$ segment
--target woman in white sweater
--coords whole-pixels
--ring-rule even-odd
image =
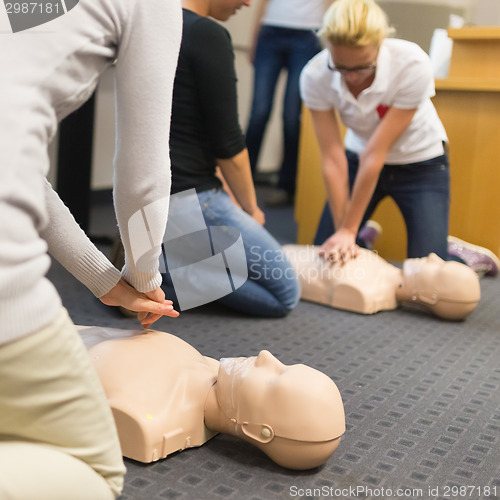
[[[159,248],[139,256],[129,231],[135,213],[146,217],[151,242],[161,242],[166,223],[170,188],[170,167],[168,145],[172,88],[181,34],[181,9],[179,0],[56,0],[37,4],[13,2],[0,8],[0,191],[0,472],[0,498],[29,499],[106,499],[118,496],[122,488],[124,469],[112,417],[86,353],[53,285],[44,277],[50,265],[49,252],[106,304],[142,311],[141,320],[147,326],[162,314],[177,316],[159,288],[162,279],[158,271]],[[57,131],[57,123],[91,96],[101,73],[116,60],[117,135],[116,140],[114,193],[117,218],[128,258],[121,274],[91,243],[45,179],[49,165],[47,147]]]

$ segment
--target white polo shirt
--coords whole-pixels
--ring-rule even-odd
[[[306,106],[313,110],[325,110],[336,109],[343,123],[346,127],[345,147],[358,154],[362,153],[389,106],[401,109],[418,109],[410,125],[388,153],[385,164],[405,164],[427,160],[443,154],[443,141],[447,141],[446,132],[431,101],[431,97],[435,96],[434,77],[429,57],[419,46],[412,42],[396,39],[385,39],[382,44],[378,55],[376,75],[373,83],[356,98],[350,92],[344,80],[339,73],[328,68],[332,63],[329,50],[325,49],[308,62],[301,74],[300,82],[301,96]]]

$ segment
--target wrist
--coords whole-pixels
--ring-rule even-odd
[[[258,206],[256,205],[250,208],[246,209],[245,208],[245,212],[251,216],[253,216],[257,210],[258,208]]]
[[[337,232],[338,232],[355,237],[356,237],[358,230],[358,228],[357,227],[347,226],[341,226]]]

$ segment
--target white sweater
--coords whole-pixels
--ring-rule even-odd
[[[151,241],[161,242],[167,219],[170,185],[169,135],[172,91],[182,30],[181,0],[80,0],[71,10],[56,19],[31,29],[10,33],[10,24],[2,3],[0,10],[0,345],[36,331],[54,320],[62,304],[57,292],[45,276],[50,264],[47,250],[98,297],[109,291],[119,280],[120,274],[87,238],[45,179],[49,165],[47,146],[55,135],[58,122],[88,99],[95,88],[100,74],[116,59],[116,138],[114,166],[114,194],[117,217],[126,252],[126,264],[122,272],[124,278],[140,291],[149,291],[159,286],[161,278],[158,272],[159,247],[141,259],[141,271],[137,268],[132,257],[128,228],[131,217],[146,206]]]

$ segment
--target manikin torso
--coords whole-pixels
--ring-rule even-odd
[[[335,383],[324,373],[302,364],[285,365],[267,351],[262,351],[256,356],[245,358],[224,358],[219,362],[204,356],[184,341],[170,334],[151,330],[133,331],[94,327],[79,327],[81,335],[99,375],[115,419],[124,456],[144,462],[150,462],[189,447],[200,446],[218,432],[225,432],[241,438],[258,447],[279,465],[294,469],[308,469],[323,464],[336,449],[345,430],[345,418],[341,395]]]
[[[303,299],[350,311],[369,314],[384,310],[389,310],[397,308],[397,300],[395,291],[402,281],[401,271],[381,258],[376,253],[359,248],[359,256],[343,265],[333,265],[318,255],[319,247],[299,245],[285,245],[284,250],[298,274],[301,282]]]
[[[337,308],[370,315],[379,311],[395,309],[399,304],[412,304],[429,311],[443,319],[458,320],[463,319],[474,310],[480,298],[480,288],[478,276],[472,269],[461,263],[443,260],[434,254],[422,258],[406,259],[402,270],[384,260],[374,252],[359,247],[357,257],[344,264],[332,264],[319,256],[319,246],[285,245],[284,250],[298,274],[301,282],[303,299]]]
[[[108,398],[117,426],[124,456],[144,462],[155,461],[179,450],[203,444],[216,434],[204,426],[204,407],[207,394],[217,378],[219,362],[211,358],[203,356],[193,347],[179,338],[164,332],[151,332],[147,335],[134,335],[116,342],[113,329],[79,327],[82,338],[99,330],[104,334],[109,333],[114,340],[106,340],[91,347],[89,353]],[[176,353],[170,357],[165,353]]]

